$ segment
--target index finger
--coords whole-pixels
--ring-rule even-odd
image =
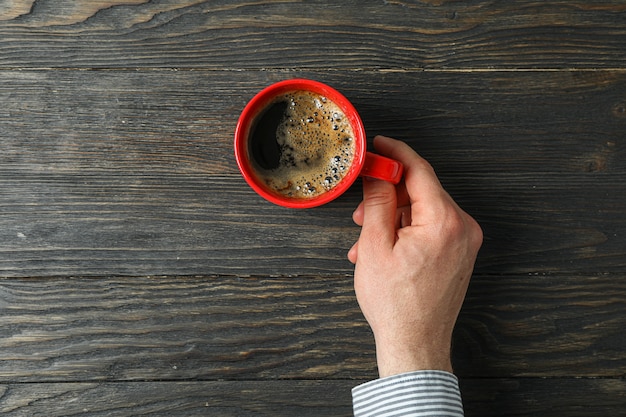
[[[429,215],[436,215],[441,205],[447,202],[446,193],[438,179],[433,168],[425,159],[419,156],[407,143],[383,136],[376,136],[374,139],[374,146],[377,152],[400,162],[404,165],[404,182],[406,190],[406,196],[398,195],[400,201],[408,197],[408,202],[411,206],[411,210],[412,222]]]

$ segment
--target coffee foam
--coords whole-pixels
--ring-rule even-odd
[[[286,102],[287,104],[283,119],[279,122],[276,132],[276,140],[281,151],[280,160],[277,168],[267,170],[257,166],[258,172],[268,187],[285,196],[295,198],[313,198],[330,190],[338,184],[348,172],[354,158],[355,150],[354,132],[347,117],[335,103],[323,96],[308,91],[293,91],[276,98],[272,103]]]

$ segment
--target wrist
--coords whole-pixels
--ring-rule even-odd
[[[449,347],[423,346],[418,347],[406,345],[397,346],[389,345],[381,346],[377,343],[376,350],[378,370],[380,378],[410,372],[428,370],[435,370],[444,371],[452,373],[452,367]]]

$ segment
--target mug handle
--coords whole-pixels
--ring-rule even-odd
[[[360,173],[360,176],[378,179],[390,182],[396,184],[400,182],[403,172],[403,165],[398,161],[370,152],[366,152],[364,164]]]

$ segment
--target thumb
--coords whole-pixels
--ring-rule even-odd
[[[388,182],[380,180],[373,180],[365,178],[363,182],[363,207],[364,211],[363,222],[361,233],[359,240],[359,247],[366,245],[371,248],[387,250],[392,248],[396,239],[395,221],[397,205],[396,189],[394,185]]]

